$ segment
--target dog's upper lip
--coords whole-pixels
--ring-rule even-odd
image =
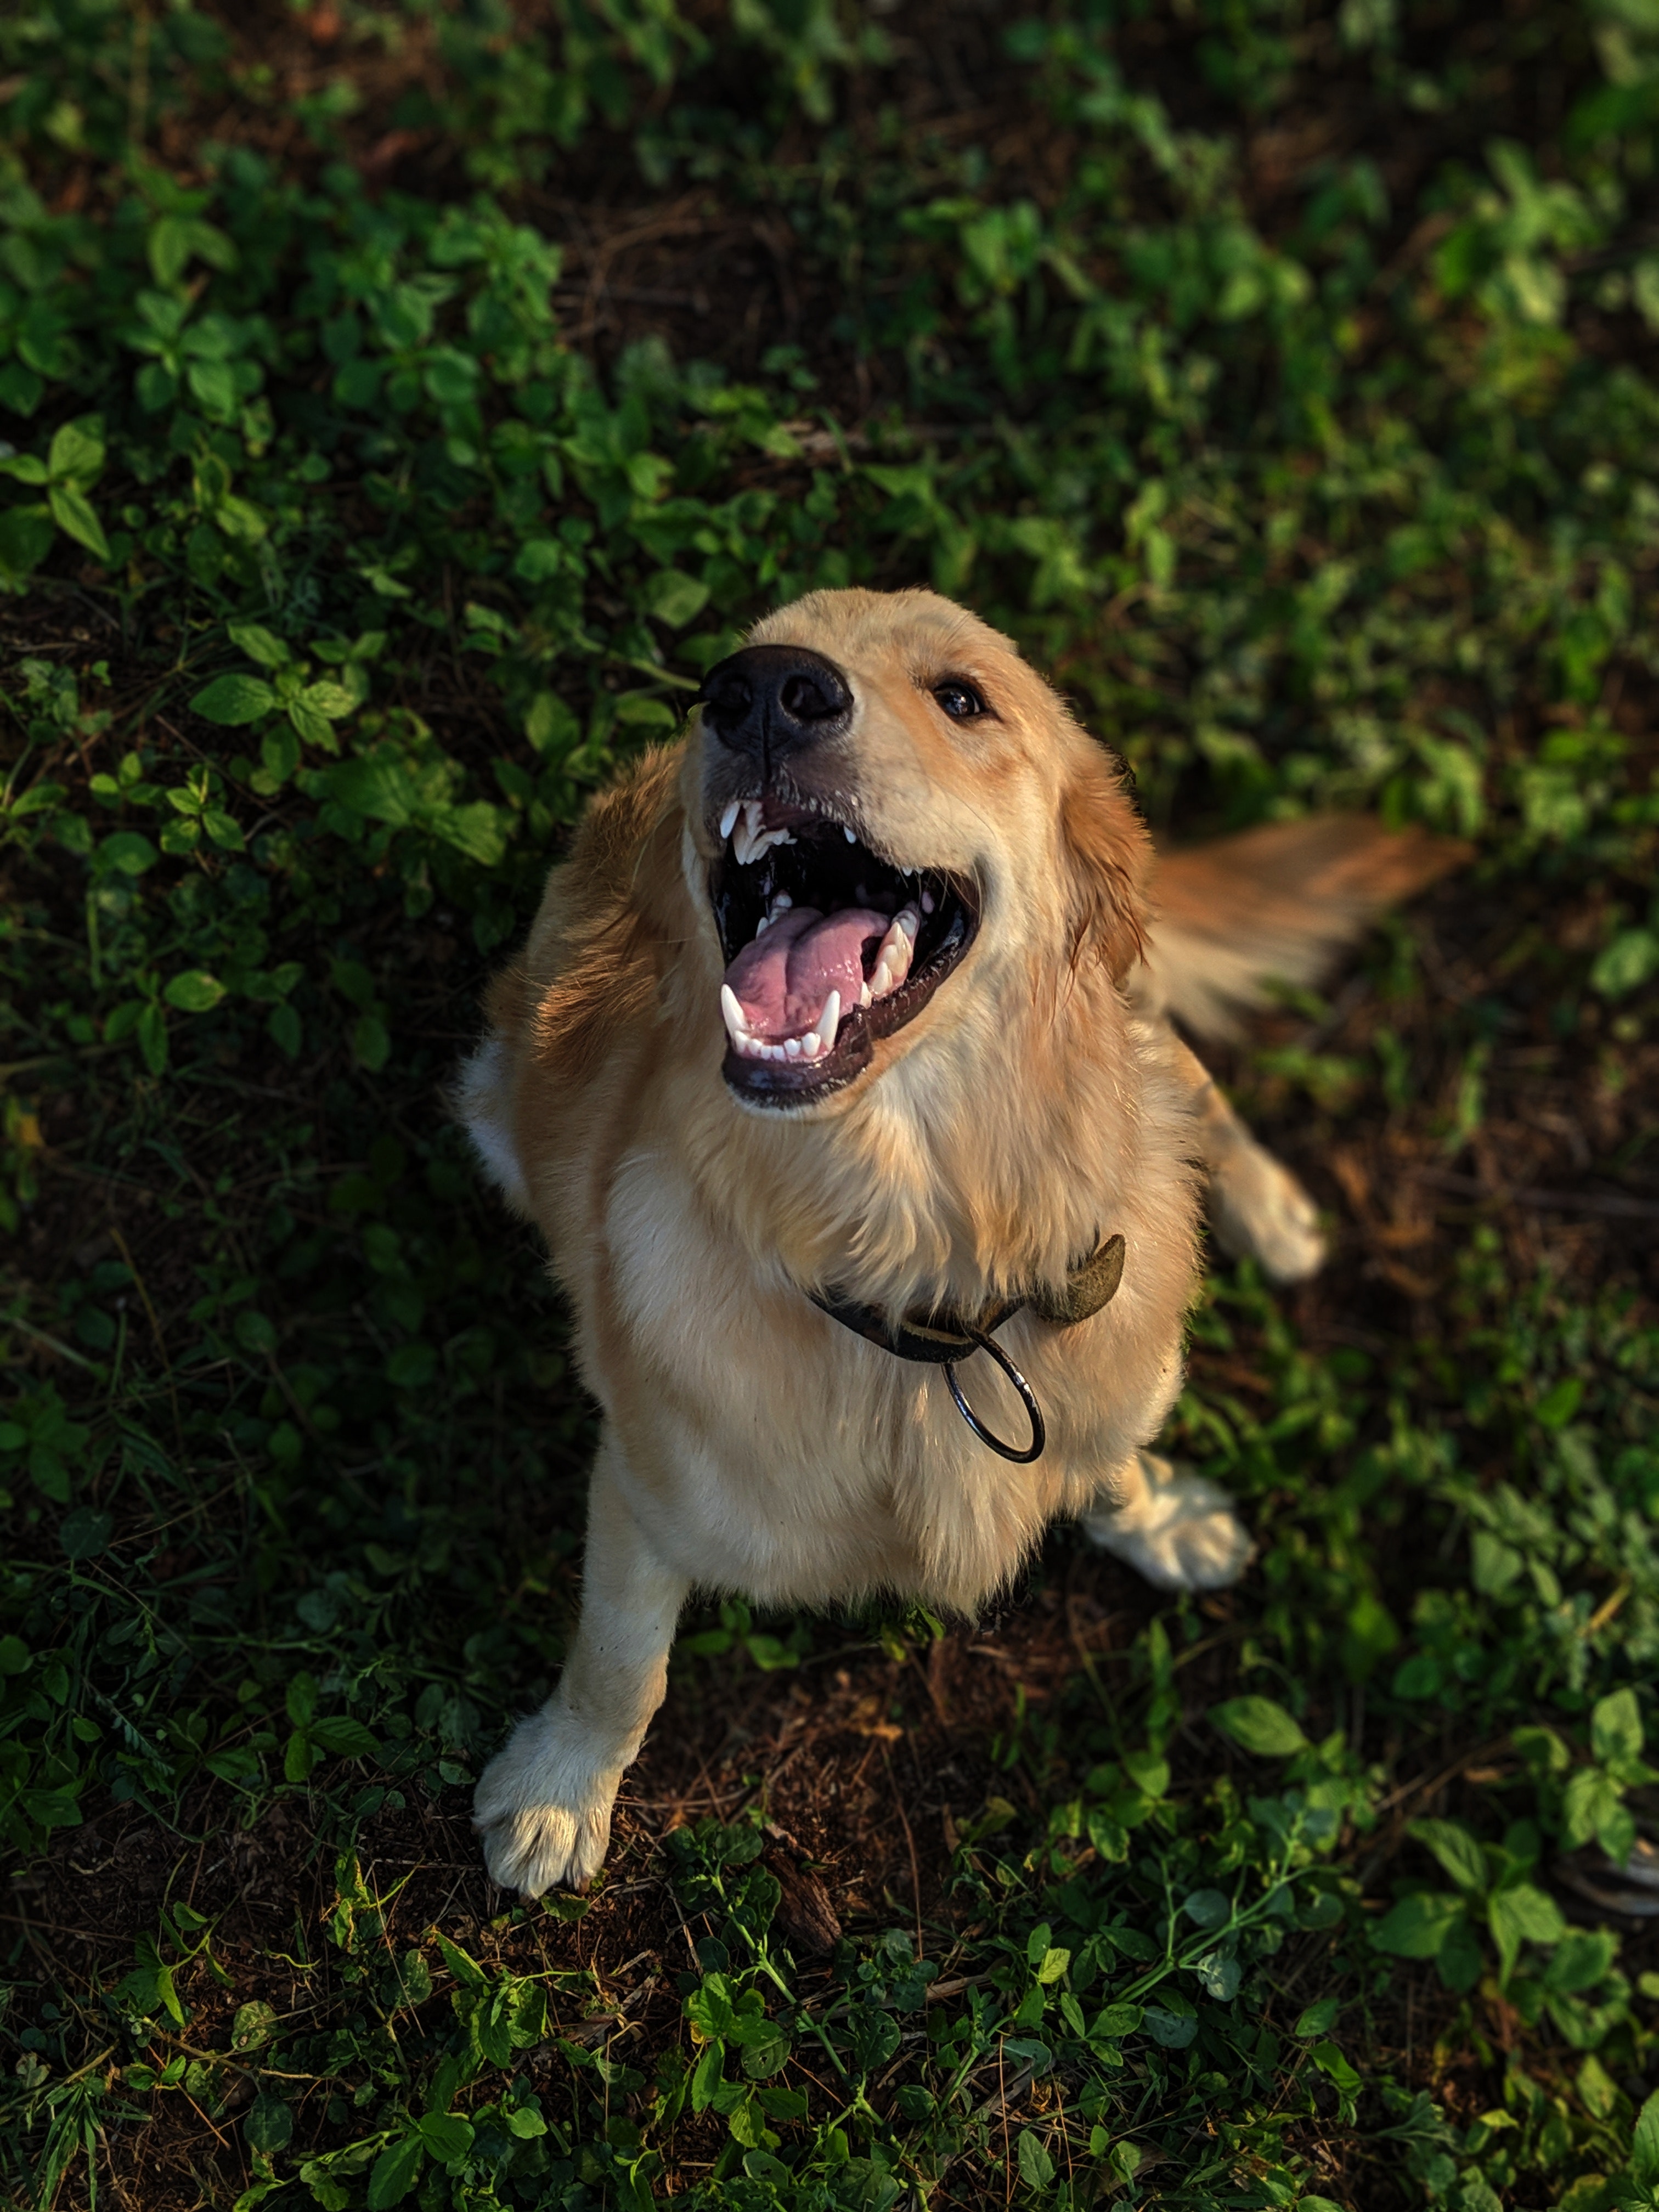
[[[828,823],[854,835],[858,833],[857,810],[847,798],[782,788],[775,782],[763,790],[752,789],[728,793],[718,805],[711,802],[704,820],[712,842],[721,845],[730,837],[740,813],[758,810],[750,818],[766,830],[790,830]]]

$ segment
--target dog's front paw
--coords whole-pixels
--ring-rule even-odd
[[[1115,1510],[1103,1498],[1083,1518],[1082,1526],[1092,1542],[1124,1560],[1156,1587],[1193,1589],[1222,1588],[1239,1579],[1254,1553],[1253,1542],[1224,1490],[1200,1476],[1176,1474],[1167,1462],[1148,1452],[1138,1454],[1140,1489]]]
[[[1318,1272],[1329,1255],[1315,1202],[1297,1178],[1264,1148],[1252,1142],[1234,1152],[1215,1171],[1210,1187],[1210,1208],[1216,1240],[1231,1257],[1254,1257],[1273,1281],[1287,1285],[1304,1280]]]
[[[548,1708],[520,1723],[504,1748],[485,1768],[474,1798],[473,1823],[481,1832],[488,1870],[495,1883],[533,1899],[550,1888],[584,1889],[602,1865],[609,1843],[612,1806],[622,1770],[597,1761],[581,1726],[569,1713]]]

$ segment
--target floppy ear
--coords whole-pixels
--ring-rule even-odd
[[[1145,954],[1146,887],[1152,862],[1152,841],[1123,788],[1117,768],[1103,754],[1079,770],[1061,796],[1060,821],[1062,848],[1071,879],[1067,890],[1071,930],[1070,960],[1074,969],[1085,960],[1098,961],[1117,983]]]
[[[582,820],[566,864],[556,871],[525,957],[526,973],[517,989],[532,1002],[537,1057],[557,1062],[561,1074],[580,1079],[599,1061],[616,1029],[647,1013],[658,985],[662,947],[686,933],[670,906],[682,884],[678,852],[680,823],[676,789],[679,748],[649,751],[623,780],[594,799]],[[505,978],[498,988],[509,997],[514,986]]]

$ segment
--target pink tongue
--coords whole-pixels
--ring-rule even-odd
[[[890,927],[890,917],[870,909],[841,909],[828,917],[805,908],[787,910],[732,962],[724,978],[739,1001],[751,1031],[770,1041],[805,1034],[815,1026],[830,990],[839,991],[843,1015],[858,1005],[864,979],[863,947],[872,938],[879,941]]]

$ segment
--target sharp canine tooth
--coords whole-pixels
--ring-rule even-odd
[[[924,890],[921,895],[921,904],[923,915],[931,914],[934,909],[935,902],[931,892]]]
[[[834,1047],[841,1018],[842,1001],[839,991],[832,988],[828,994],[817,1024],[817,1041],[811,1041],[814,1053],[819,1049],[827,1054]]]
[[[729,801],[721,816],[720,824],[720,833],[722,842],[729,839],[741,808],[741,801],[735,799]]]
[[[857,841],[854,831],[849,827],[843,825],[846,840],[850,844],[855,844]]]
[[[731,1039],[740,1047],[751,1035],[741,1005],[729,985],[721,986],[720,1003],[723,1018]]]
[[[870,984],[866,982],[861,986],[859,1003],[861,1008],[867,1008],[872,1002],[873,994]]]

